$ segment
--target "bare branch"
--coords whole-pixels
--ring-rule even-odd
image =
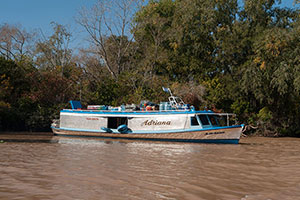
[[[140,5],[139,0],[99,0],[96,5],[89,9],[83,8],[79,13],[79,18],[77,18],[77,22],[82,26],[89,35],[92,47],[93,45],[96,51],[94,53],[100,58],[99,62],[103,63],[107,70],[111,73],[112,77],[117,78],[120,73],[126,68],[122,60],[129,50],[133,40],[133,36],[130,32],[131,28],[130,23],[134,13],[137,9],[136,6]]]
[[[11,25],[5,24],[1,26],[0,27],[0,51],[2,55],[6,55],[4,56],[8,59],[22,60],[24,56],[29,54],[29,49],[30,45],[29,43],[33,34],[28,33],[19,26],[15,25]]]

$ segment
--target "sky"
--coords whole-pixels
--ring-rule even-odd
[[[42,29],[48,29],[50,26],[50,22],[54,21],[63,24],[71,24],[71,26],[76,26],[74,18],[82,6],[89,7],[96,3],[96,0],[0,0],[0,24],[6,23],[13,24],[21,24],[23,27],[31,29],[41,28]]]
[[[42,30],[45,35],[49,35],[52,33],[51,22],[56,22],[63,25],[67,25],[69,29],[73,35],[73,39],[76,40],[78,45],[84,41],[85,34],[79,25],[75,22],[75,18],[78,14],[79,10],[83,7],[90,7],[95,4],[98,0],[0,0],[0,25],[5,23],[17,25],[20,25],[28,31]],[[282,0],[281,7],[288,7],[293,8],[293,0]]]
[[[34,31],[42,31],[44,35],[48,36],[54,33],[50,22],[56,22],[63,25],[66,25],[67,27],[73,35],[73,39],[78,41],[74,43],[78,45],[84,41],[84,33],[80,26],[75,22],[75,18],[78,14],[79,10],[83,7],[90,7],[95,4],[98,0],[0,0],[0,26],[4,24],[4,23],[16,25],[20,25],[24,28],[29,32]]]

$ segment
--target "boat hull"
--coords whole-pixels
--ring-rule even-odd
[[[109,139],[116,139],[139,140],[158,141],[179,142],[183,142],[206,143],[211,143],[234,144],[238,144],[242,130],[243,126],[237,126],[231,127],[221,128],[206,130],[196,130],[175,132],[161,133],[130,133],[126,134],[116,133],[96,132],[90,131],[82,131],[62,129],[53,127],[52,128],[54,134],[59,136],[82,137],[104,138]]]

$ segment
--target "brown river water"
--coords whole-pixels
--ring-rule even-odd
[[[300,199],[300,138],[267,138],[251,137],[242,139],[238,145],[195,144],[181,143],[133,142],[69,138],[58,138],[56,142],[48,143],[8,142],[0,143],[0,199],[60,199],[65,200],[72,199],[142,199],[189,199],[209,199],[271,200]]]

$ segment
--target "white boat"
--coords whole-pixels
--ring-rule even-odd
[[[170,90],[168,89],[171,95],[168,102],[163,102],[155,106],[150,103],[140,106],[138,110],[133,106],[123,106],[116,108],[105,106],[98,106],[96,105],[88,106],[88,109],[82,109],[79,101],[71,101],[72,109],[64,109],[60,111],[60,119],[51,126],[54,134],[61,136],[93,137],[117,139],[142,140],[178,142],[192,142],[215,143],[223,143],[238,144],[244,125],[239,125],[232,123],[232,119],[236,115],[228,113],[218,113],[204,110],[200,111],[196,111],[193,107],[186,104],[178,97],[173,96]]]

